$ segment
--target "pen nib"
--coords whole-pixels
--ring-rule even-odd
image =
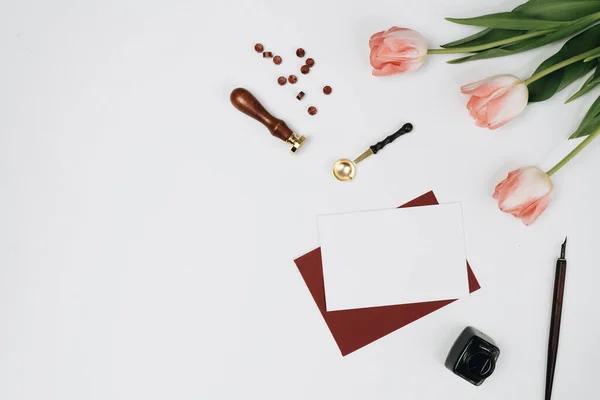
[[[566,253],[567,238],[565,238],[565,240],[561,247],[561,254],[560,258],[563,259],[565,259]]]

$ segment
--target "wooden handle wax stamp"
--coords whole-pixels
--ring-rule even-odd
[[[263,124],[270,132],[274,136],[287,143],[292,144],[291,152],[294,153],[301,147],[306,138],[303,136],[297,137],[283,120],[277,118],[270,114],[254,96],[247,90],[243,88],[236,88],[231,92],[230,99],[233,106],[245,114],[255,119]]]

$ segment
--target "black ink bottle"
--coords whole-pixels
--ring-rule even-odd
[[[491,338],[472,327],[467,327],[462,332],[452,347],[445,362],[446,367],[456,374],[474,385],[479,386],[494,372],[496,364],[500,351]]]

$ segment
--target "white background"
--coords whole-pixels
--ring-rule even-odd
[[[508,58],[458,65],[444,64],[451,56],[434,56],[416,73],[385,78],[372,78],[368,58],[369,35],[397,24],[420,30],[433,46],[477,31],[444,21],[445,16],[471,16],[514,8],[518,1],[424,1],[382,0],[358,1],[191,1],[171,0],[55,1],[11,0],[0,6],[0,399],[290,399],[530,399],[542,397],[554,266],[560,243],[569,234],[569,268],[554,399],[591,398],[596,392],[600,334],[598,249],[600,140],[555,176],[556,194],[548,210],[531,228],[498,211],[491,195],[494,185],[516,166],[543,163],[576,127],[598,91],[568,105],[563,104],[580,82],[544,103],[530,106],[522,116],[496,132],[476,128],[465,110],[466,97],[459,93],[460,85],[498,73],[514,73],[526,79],[560,44]],[[316,214],[394,207],[403,203],[433,188],[441,202],[463,202],[468,257],[482,286],[480,291],[343,358],[339,352],[292,260],[317,246]],[[475,388],[446,370],[442,364],[453,341],[466,325],[473,325],[494,338],[502,351],[496,373],[482,386]],[[229,102],[229,92],[240,85],[253,91],[273,113],[310,139],[297,155],[289,155],[287,145],[269,136],[264,127],[235,110]],[[360,165],[355,182],[341,184],[331,177],[330,166],[339,157],[355,157],[368,146],[410,120],[416,130]],[[276,77],[298,71],[299,61],[293,54],[300,45],[317,61],[312,72],[295,86],[278,87]],[[252,51],[258,40],[285,60],[279,67]],[[335,92],[327,98],[318,92],[322,84],[330,84]],[[305,113],[309,103],[320,108],[316,117]],[[301,103],[294,96],[301,87],[308,95]]]

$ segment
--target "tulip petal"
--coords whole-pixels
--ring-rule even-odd
[[[384,31],[380,31],[382,32],[378,32],[372,35],[369,41],[369,46],[372,50],[373,47],[381,45],[381,44],[383,41],[383,37]]]
[[[486,79],[469,84],[465,85],[460,88],[463,94],[467,94],[474,95],[478,97],[485,97],[490,94],[497,90],[497,87],[490,84],[492,78],[486,78]],[[479,93],[475,94],[476,90]]]
[[[510,75],[498,75],[462,87],[461,92],[472,95],[467,104],[470,114],[475,120],[477,126],[484,127],[491,129],[496,129],[502,126],[521,113],[525,108],[528,102],[528,91],[527,87],[521,80],[514,76]]]
[[[537,200],[552,193],[554,188],[550,179],[546,173],[535,167],[524,167],[510,173],[506,179],[496,186],[496,190],[493,195],[498,201],[498,207],[503,211],[511,213],[518,213],[522,211]]]
[[[426,54],[427,50],[427,42],[423,36],[419,32],[412,30],[404,28],[399,28],[395,27],[396,29],[393,28],[386,32],[385,38],[388,39],[393,40],[399,43],[404,43],[408,44],[416,49],[421,54]]]
[[[499,183],[496,187],[493,196],[498,202],[498,206],[502,212],[509,213],[522,220],[524,224],[531,225],[543,212],[549,205],[553,191],[553,186],[552,182],[547,174],[541,170],[535,167],[529,166],[510,172],[505,180]]]
[[[371,36],[369,43],[371,49],[370,58],[370,62],[373,67],[372,74],[376,76],[382,76],[406,72],[418,69],[423,63],[427,54],[427,44],[424,38],[417,32],[404,28],[400,28],[395,26],[384,32],[378,32]]]
[[[474,118],[477,126],[487,128],[489,124],[488,123],[488,108],[487,106],[491,99],[489,98],[483,98],[472,96],[468,102],[467,107],[472,118]]]
[[[515,181],[517,181],[519,176],[521,173],[522,169],[519,169],[512,171],[508,174],[507,178],[498,184],[495,189],[493,196],[494,199],[498,199],[502,196],[513,187]]]
[[[372,74],[375,76],[386,76],[391,75],[396,73],[396,72],[393,67],[393,64],[387,63],[389,64],[384,64],[382,68],[378,69],[373,69]]]
[[[376,47],[373,47],[370,53],[370,62],[374,69],[382,69],[385,64],[378,59],[378,56],[379,46],[374,46]]]
[[[489,100],[488,98],[484,98],[472,96],[467,103],[467,108],[471,113],[473,117],[478,119],[481,118],[485,118],[486,114],[486,107]]]
[[[419,59],[420,55],[416,48],[404,45],[396,48],[392,48],[391,46],[383,46],[378,53],[378,59],[385,62],[406,61],[410,61]],[[385,40],[383,44],[388,44]]]
[[[373,76],[386,76],[394,74],[399,73],[407,72],[411,70],[411,65],[405,62],[399,65],[397,64],[389,63],[385,64],[383,68],[378,70],[376,69],[373,70]]]
[[[538,199],[524,210],[519,213],[517,217],[520,218],[525,225],[529,226],[535,222],[541,214],[545,211],[549,204],[551,200],[551,193],[545,196]]]
[[[394,26],[392,27],[386,31],[386,34],[390,35],[395,33],[404,31],[405,32],[410,32],[411,30],[406,28],[402,28],[397,26]]]
[[[461,92],[464,94],[470,94],[479,97],[487,97],[502,88],[509,88],[521,82],[521,80],[514,76],[510,75],[497,75],[461,87]]]
[[[488,105],[488,121],[490,129],[496,129],[520,114],[524,110],[528,103],[528,87],[524,84],[518,84],[502,96],[491,101]]]
[[[537,170],[542,173],[536,177],[530,175],[529,171],[525,171],[506,189],[506,195],[499,197],[499,207],[502,211],[513,212],[518,209],[522,209],[524,204],[528,204],[553,191],[553,184],[544,172]]]

